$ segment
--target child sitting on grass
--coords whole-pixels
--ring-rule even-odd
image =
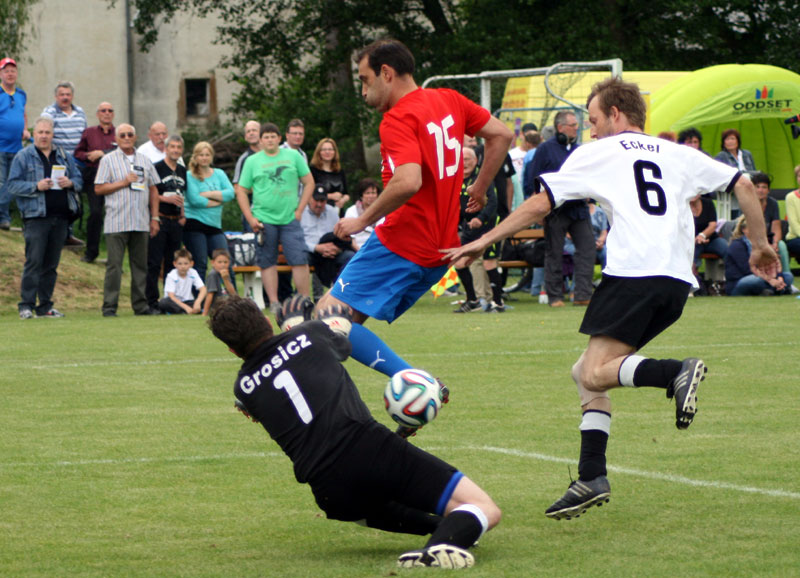
[[[227,250],[223,249],[215,249],[212,253],[212,271],[208,274],[207,279],[206,288],[207,292],[203,309],[203,315],[208,315],[212,305],[218,297],[237,294],[236,290],[230,277],[230,256]]]
[[[167,275],[164,284],[164,297],[158,303],[159,310],[163,313],[182,314],[200,314],[206,294],[206,288],[198,273],[193,267],[194,263],[190,252],[186,248],[175,250],[173,264],[175,268]],[[194,290],[198,292],[195,299]]]

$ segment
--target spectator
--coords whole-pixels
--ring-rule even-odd
[[[517,173],[517,180],[519,187],[519,191],[515,191],[515,195],[512,210],[515,210],[517,206],[523,202],[525,198],[524,192],[527,185],[529,190],[533,190],[533,185],[525,182],[526,169],[535,155],[536,150],[542,141],[542,135],[537,131],[530,131],[525,134],[525,141],[527,149],[522,161],[521,165]]]
[[[53,119],[54,125],[53,147],[63,149],[66,154],[73,155],[87,126],[86,116],[82,108],[73,104],[74,90],[73,84],[68,81],[62,81],[56,86],[55,93],[56,102],[44,108],[42,116],[47,116]]]
[[[752,155],[749,151],[741,148],[741,136],[738,130],[734,129],[728,129],[722,132],[721,139],[721,150],[715,157],[715,159],[730,166],[737,167],[742,173],[754,173],[756,169]]]
[[[313,190],[314,182],[307,164],[296,150],[279,148],[280,136],[278,127],[271,123],[264,123],[260,132],[262,150],[247,160],[236,188],[236,197],[243,214],[256,233],[262,232],[262,243],[257,245],[257,259],[262,271],[262,282],[269,298],[271,311],[276,314],[280,307],[277,294],[278,284],[277,273],[278,245],[282,245],[284,254],[292,270],[295,287],[301,295],[308,296],[310,283],[306,248],[300,219]],[[302,182],[303,192],[299,200],[296,194],[289,194],[296,192]],[[247,196],[252,190],[252,210]]]
[[[182,158],[184,142],[181,136],[173,135],[166,140],[166,157],[153,165],[161,181],[158,185],[160,226],[158,234],[149,241],[148,248],[146,295],[150,308],[157,308],[159,299],[158,282],[162,272],[165,278],[173,268],[173,260],[169,259],[183,244],[183,227],[185,223],[184,204],[187,185],[187,173],[185,167],[177,162]]]
[[[70,219],[79,211],[79,192],[82,185],[82,179],[75,166],[72,156],[53,146],[53,120],[47,117],[37,119],[34,128],[34,145],[24,148],[14,157],[9,174],[8,183],[9,193],[17,196],[17,204],[24,222],[25,262],[21,282],[21,300],[18,306],[20,319],[29,319],[35,316],[56,318],[64,316],[53,305],[52,297],[57,278],[57,270]],[[61,171],[58,176],[54,173],[60,165]]]
[[[693,265],[693,273],[698,279],[700,287],[704,287],[704,283],[700,282],[698,271],[701,261],[701,254],[713,254],[719,257],[720,262],[724,263],[728,247],[727,241],[717,234],[717,214],[713,201],[706,196],[698,195],[689,201],[694,221],[694,229],[695,239]],[[705,265],[707,279],[713,281],[709,293],[719,295],[719,284],[722,280],[720,275],[714,275],[711,270],[715,266],[710,263],[719,261],[707,259]]]
[[[249,146],[240,156],[236,162],[232,184],[237,184],[245,161],[251,156],[260,150],[260,140],[259,133],[261,124],[254,120],[250,120],[246,122],[244,129],[244,137],[245,141]],[[252,233],[252,230],[242,214],[242,228],[244,232]]]
[[[259,132],[261,124],[254,120],[248,120],[244,127],[244,139],[248,147],[239,157],[235,166],[232,183],[237,185],[245,160],[260,150],[260,139]]]
[[[296,118],[289,121],[285,135],[285,140],[280,146],[281,149],[291,149],[297,151],[302,157],[304,161],[308,164],[308,156],[302,148],[304,141],[305,133],[304,124],[302,120]],[[278,294],[279,302],[282,302],[287,298],[291,296],[293,292],[291,273],[281,272],[278,276],[279,281]],[[302,197],[303,190],[303,186],[302,182],[298,182],[298,198]],[[249,230],[249,224],[248,224],[245,230]],[[243,220],[246,221],[243,216]]]
[[[315,185],[315,190],[324,192],[327,196],[330,205],[342,210],[350,199],[347,189],[346,176],[341,167],[338,148],[333,138],[323,138],[317,145],[309,163],[311,172]]]
[[[598,206],[596,202],[590,200],[588,205],[590,213],[590,217],[592,230],[595,241],[596,255],[596,262],[600,264],[603,269],[606,263],[606,248],[605,243],[608,235],[609,225],[606,215],[602,208]],[[565,241],[564,253],[574,256],[574,244],[571,238],[567,237]]]
[[[148,133],[148,141],[138,147],[137,152],[148,157],[153,164],[164,159],[166,155],[166,147],[165,145],[168,134],[167,126],[163,122],[157,121],[150,126]]]
[[[203,310],[203,305],[206,295],[206,288],[198,273],[193,267],[194,263],[190,252],[186,248],[175,251],[173,263],[174,267],[166,277],[164,285],[164,298],[158,302],[158,307],[161,312],[167,314],[200,314]]]
[[[231,259],[227,250],[223,249],[215,249],[212,254],[211,260],[212,270],[207,274],[206,293],[205,302],[203,308],[203,315],[208,315],[213,304],[221,297],[225,297],[229,295],[236,295],[236,289],[231,280],[231,275],[230,271]]]
[[[749,262],[752,246],[749,236],[747,224],[744,215],[737,220],[732,239],[727,252],[725,260],[726,294],[730,296],[742,296],[765,295],[788,294],[792,293],[793,275],[787,271],[779,272],[774,278],[755,274],[752,270]]]
[[[347,209],[345,213],[345,218],[356,218],[362,214],[372,203],[376,201],[380,193],[380,185],[376,180],[369,178],[365,178],[360,181],[357,188],[356,198],[356,202]],[[362,231],[351,236],[353,247],[357,250],[365,243],[376,227],[384,221],[384,217],[381,217],[378,221],[368,226]]]
[[[285,136],[285,141],[279,147],[283,149],[292,149],[298,152],[306,163],[308,163],[308,159],[306,154],[302,147],[304,140],[305,133],[304,124],[302,120],[296,118],[289,121]],[[299,195],[302,194],[302,190],[298,190]]]
[[[88,263],[94,262],[99,253],[100,236],[102,231],[103,218],[104,198],[95,193],[95,179],[101,158],[106,154],[113,151],[117,146],[114,123],[114,108],[109,102],[103,102],[98,105],[97,110],[98,125],[85,129],[77,146],[74,153],[76,158],[83,163],[82,176],[89,207],[89,215],[87,221],[86,249],[81,261]]]
[[[747,174],[756,173],[756,169],[752,155],[749,150],[741,149],[741,137],[739,132],[735,129],[728,129],[722,132],[721,139],[721,150],[714,158],[719,161],[733,167],[737,168],[742,172]],[[734,220],[740,215],[740,209],[737,199],[732,198],[730,217]],[[769,233],[769,225],[767,224],[768,231]]]
[[[594,266],[596,256],[595,241],[591,226],[590,215],[587,203],[583,200],[567,201],[549,213],[544,222],[546,247],[545,266],[545,288],[548,298],[548,302],[551,307],[563,307],[564,283],[563,254],[565,239],[568,232],[571,236],[576,249],[573,257],[574,267],[574,305],[587,305],[591,297]],[[563,163],[576,148],[578,125],[577,117],[571,111],[561,111],[556,114],[554,123],[556,135],[541,145],[528,168],[534,179],[543,173],[558,171]]]
[[[659,138],[672,142],[676,142],[677,138],[675,132],[669,131],[663,131],[658,134],[658,138]]]
[[[185,246],[196,259],[195,265],[201,280],[205,280],[208,259],[215,249],[227,249],[227,240],[222,230],[222,205],[234,198],[234,189],[227,176],[221,169],[213,168],[214,150],[210,143],[202,141],[195,144],[189,164],[189,172],[187,176],[187,192],[184,210],[186,219],[183,236]]]
[[[54,148],[62,148],[67,155],[73,155],[84,131],[87,127],[86,115],[81,107],[73,104],[74,86],[70,81],[62,81],[57,86],[55,92],[56,101],[51,105],[44,108],[42,115],[52,118],[54,122],[54,131],[53,144]],[[84,242],[74,236],[71,224],[68,229],[68,234],[65,245],[75,247],[83,246]],[[82,162],[78,159],[77,164],[78,168],[82,169]]]
[[[0,92],[0,230],[9,230],[11,222],[10,211],[11,196],[8,190],[7,181],[12,162],[15,156],[22,148],[22,140],[30,140],[30,134],[27,128],[27,117],[25,109],[27,98],[25,91],[16,86],[17,76],[17,66],[15,60],[7,57],[0,60],[0,84],[3,88]]]
[[[786,239],[787,250],[796,260],[800,261],[800,187],[786,195],[785,202],[786,216],[788,221],[789,227],[788,233]],[[796,180],[800,185],[800,164],[794,170]]]
[[[497,197],[493,184],[487,190],[487,203],[478,211],[470,211],[468,205],[470,198],[467,189],[473,185],[479,172],[477,165],[477,156],[474,150],[465,146],[463,150],[463,167],[464,176],[461,189],[460,200],[461,209],[460,236],[461,244],[466,244],[478,238],[496,225],[498,219],[497,210]],[[489,278],[493,299],[487,304],[486,312],[497,313],[505,311],[502,296],[502,283],[497,267],[498,243],[489,246],[483,254],[483,267]],[[466,313],[483,310],[477,296],[473,282],[473,276],[467,264],[467,259],[463,259],[455,263],[460,282],[466,293],[466,301],[453,312],[458,313]]]
[[[118,305],[124,255],[127,247],[131,274],[131,305],[136,315],[160,314],[148,306],[146,295],[147,257],[148,238],[157,235],[160,227],[158,189],[159,177],[149,158],[137,152],[134,146],[136,139],[135,128],[129,124],[120,124],[116,131],[117,149],[101,157],[95,182],[95,193],[105,197],[105,209],[104,230],[108,255],[106,266],[102,311],[104,317],[116,317]]]
[[[783,232],[779,206],[777,201],[770,196],[770,190],[771,180],[769,176],[764,173],[756,172],[751,176],[764,216],[768,240],[774,251],[779,255],[783,271],[789,271],[789,254],[785,243],[783,240]]]
[[[310,263],[314,268],[315,274],[324,287],[329,287],[335,280],[339,272],[355,254],[356,248],[352,246],[352,241],[344,241],[333,234],[335,224],[339,221],[338,210],[327,203],[328,197],[325,192],[316,188],[312,194],[312,198],[302,215],[301,222]],[[316,299],[321,296],[322,291],[315,295]]]
[[[694,127],[690,127],[683,130],[678,133],[677,142],[679,144],[684,144],[702,152],[706,152],[702,148],[702,135],[700,131]]]

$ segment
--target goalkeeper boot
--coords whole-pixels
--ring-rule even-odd
[[[557,520],[577,518],[593,505],[600,506],[610,500],[610,485],[606,476],[599,476],[589,481],[575,480],[571,482],[566,493],[546,510],[545,514],[548,518]]]
[[[683,360],[681,370],[669,384],[666,394],[668,399],[674,398],[676,405],[676,428],[681,429],[686,429],[690,426],[697,411],[697,390],[701,381],[705,379],[706,368],[702,360],[695,358],[688,358]]]
[[[402,568],[425,567],[435,567],[447,569],[456,569],[472,567],[474,564],[474,556],[469,552],[459,547],[447,544],[438,544],[424,549],[407,552],[398,556],[398,566]]]

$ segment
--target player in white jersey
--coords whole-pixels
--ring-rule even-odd
[[[748,221],[755,220],[750,266],[759,276],[774,277],[779,259],[768,244],[762,213],[751,181],[734,168],[728,167],[695,150],[643,134],[646,108],[636,85],[612,78],[595,85],[587,101],[592,134],[598,141],[578,148],[557,173],[542,174],[538,180],[547,193],[532,196],[497,227],[469,245],[445,251],[445,257],[454,260],[466,255],[474,257],[482,253],[486,246],[542,220],[549,211],[569,199],[594,198],[606,212],[611,226],[607,241],[608,259],[601,283],[588,306],[580,331],[590,336],[588,346],[571,370],[578,388],[582,411],[579,479],[572,482],[564,495],[545,511],[548,517],[557,519],[577,517],[593,505],[607,502],[610,494],[605,455],[611,420],[609,390],[620,386],[661,388],[676,401],[676,425],[680,430],[689,427],[696,412],[697,388],[706,371],[703,361],[696,358],[655,360],[634,353],[680,317],[694,279],[691,270],[693,250],[693,220],[688,201],[695,195],[721,189],[733,190]]]

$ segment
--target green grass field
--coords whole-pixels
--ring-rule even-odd
[[[413,442],[458,466],[492,495],[505,514],[500,526],[482,538],[470,576],[800,576],[800,452],[797,441],[797,361],[800,302],[792,297],[690,299],[682,320],[643,351],[653,357],[702,356],[710,370],[700,389],[700,412],[688,432],[675,430],[674,407],[659,390],[616,390],[612,396],[615,410],[608,452],[612,501],[576,520],[556,522],[544,518],[543,510],[567,488],[570,468],[577,475],[579,407],[569,370],[587,340],[577,332],[583,309],[552,310],[523,295],[504,315],[453,315],[447,301],[425,298],[391,327],[373,321],[369,325],[412,363],[441,377],[452,389],[452,402]],[[19,321],[11,309],[0,316],[4,354],[0,383],[0,576],[145,576],[403,576],[436,571],[395,569],[396,555],[423,544],[419,537],[390,534],[324,519],[307,488],[295,483],[290,464],[260,426],[247,422],[233,409],[232,382],[239,364],[196,317],[133,318],[124,302],[118,319],[102,319],[97,311],[68,313],[66,319]],[[381,404],[385,377],[349,360],[347,366],[377,419],[389,423]]]

